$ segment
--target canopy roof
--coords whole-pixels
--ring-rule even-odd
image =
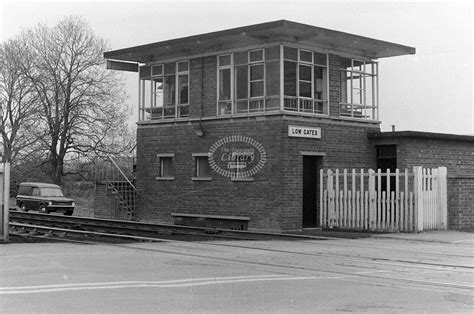
[[[247,46],[266,44],[276,42],[285,42],[307,44],[331,50],[363,56],[373,59],[411,54],[415,54],[415,48],[356,35],[284,20],[276,21],[241,27],[153,43],[111,51],[103,53],[106,59],[143,63],[169,58],[176,58],[193,55],[214,52]]]

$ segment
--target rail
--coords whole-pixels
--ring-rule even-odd
[[[40,225],[46,227],[75,228],[83,231],[102,232],[113,234],[125,234],[130,235],[155,237],[169,235],[198,235],[227,238],[238,238],[243,240],[280,239],[311,239],[315,240],[328,239],[328,237],[321,236],[288,234],[273,232],[266,232],[235,230],[217,228],[199,227],[168,224],[159,224],[140,222],[119,220],[56,215],[50,215],[35,213],[29,213],[14,211],[10,211],[10,222],[12,226],[16,223]]]

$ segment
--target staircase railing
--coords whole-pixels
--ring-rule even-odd
[[[132,182],[130,182],[130,181],[127,176],[126,176],[122,170],[115,161],[110,155],[107,155],[108,158],[119,172],[120,174],[128,183],[133,189],[135,192],[136,190],[136,189]]]
[[[133,220],[134,218],[137,191],[135,186],[131,180],[126,174],[117,161],[111,156],[107,154],[105,162],[99,163],[96,170],[96,180],[97,184],[102,184],[106,189],[106,195],[103,193],[102,201],[97,203],[104,204],[95,209],[100,211],[99,216],[106,216],[115,219],[120,219]],[[126,168],[130,167],[132,171],[132,162]]]

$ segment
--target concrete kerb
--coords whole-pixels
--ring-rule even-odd
[[[397,233],[377,234],[373,234],[370,238],[389,239],[393,239],[410,241],[431,242],[445,243],[460,244],[474,244],[474,233],[457,231],[453,230],[434,230],[432,231],[428,231],[416,233]]]

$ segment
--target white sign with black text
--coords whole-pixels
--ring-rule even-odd
[[[288,136],[291,137],[299,137],[306,138],[321,139],[321,128],[317,127],[296,126],[289,125],[288,128]]]

